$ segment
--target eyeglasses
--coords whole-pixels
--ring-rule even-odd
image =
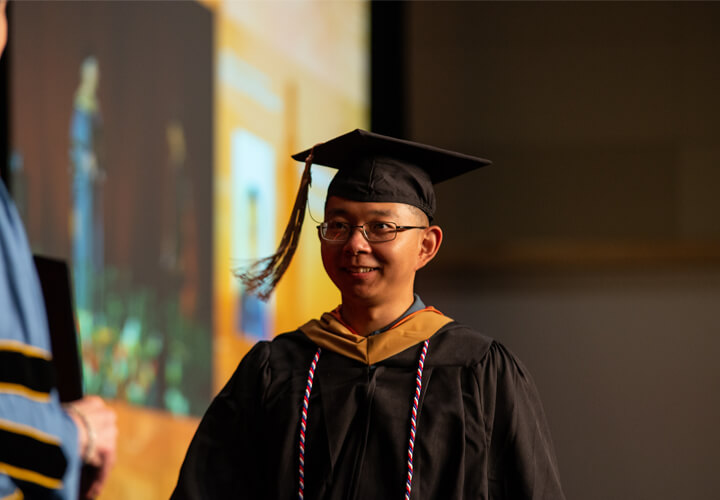
[[[413,229],[425,229],[429,226],[399,226],[393,222],[385,222],[379,221],[366,223],[362,225],[353,225],[340,221],[331,221],[329,222],[324,222],[317,226],[321,238],[330,243],[342,244],[348,241],[354,228],[359,228],[365,238],[369,242],[384,242],[394,240],[398,232]]]

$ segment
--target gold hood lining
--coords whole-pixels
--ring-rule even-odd
[[[431,337],[441,328],[454,320],[432,307],[427,307],[401,319],[389,329],[375,335],[365,337],[358,334],[342,321],[339,315],[339,307],[330,313],[324,313],[319,320],[315,319],[298,328],[309,338],[320,347],[325,348],[342,355],[369,365],[377,363],[395,355]]]

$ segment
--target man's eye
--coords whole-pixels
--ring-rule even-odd
[[[379,233],[388,232],[394,230],[394,226],[392,223],[384,222],[374,222],[369,224],[370,230],[372,232]]]
[[[347,226],[347,224],[343,222],[339,221],[330,221],[326,223],[329,230],[335,231],[339,231],[345,229]]]

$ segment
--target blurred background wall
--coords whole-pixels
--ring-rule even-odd
[[[414,2],[404,5],[405,33],[404,132],[410,138],[493,159],[494,165],[438,187],[439,221],[447,236],[437,260],[419,275],[418,288],[425,299],[451,316],[475,326],[505,343],[524,360],[539,386],[553,434],[568,499],[704,499],[717,497],[720,481],[715,471],[720,462],[720,368],[720,216],[720,4],[707,2]]]

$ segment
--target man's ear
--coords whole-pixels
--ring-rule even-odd
[[[432,225],[423,231],[423,235],[421,239],[417,263],[415,270],[417,271],[423,267],[435,257],[441,245],[443,237],[442,229],[436,225]]]

